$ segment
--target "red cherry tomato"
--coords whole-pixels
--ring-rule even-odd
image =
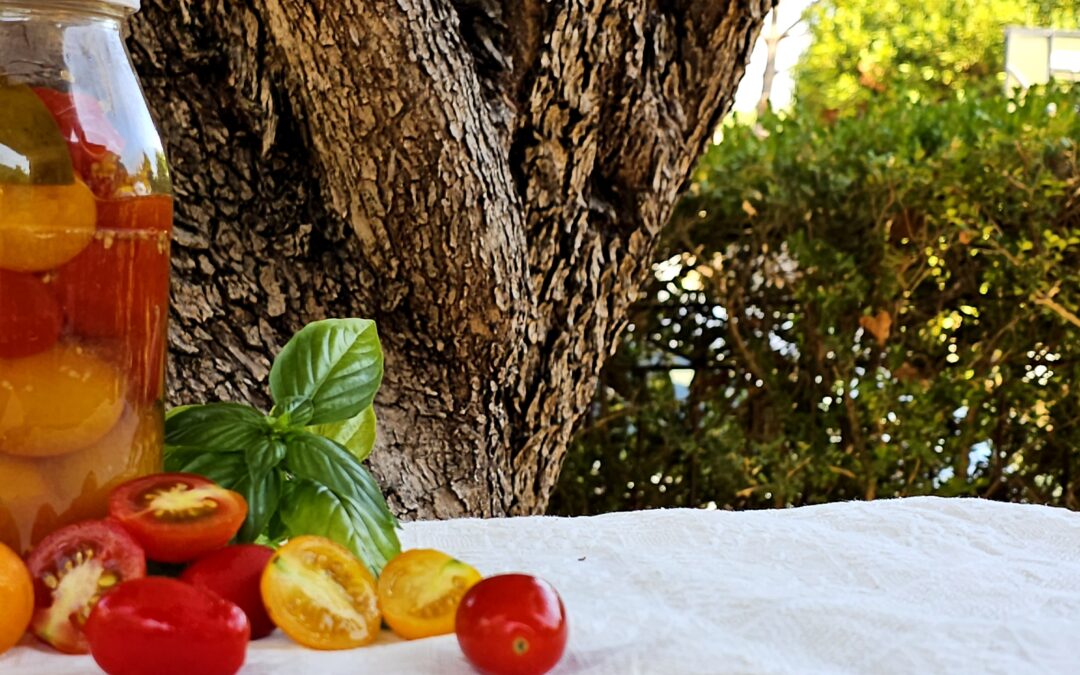
[[[81,93],[66,93],[40,87],[33,90],[50,111],[68,145],[75,171],[91,188],[97,196],[110,197],[121,179],[121,168],[119,155],[124,145],[124,140],[108,119],[101,105],[96,99]]]
[[[260,584],[263,571],[274,553],[274,549],[264,546],[252,544],[230,546],[211,552],[201,557],[184,570],[180,577],[182,581],[213,592],[239,606],[247,616],[251,626],[251,639],[255,640],[269,635],[275,627],[268,614],[262,599]]]
[[[0,270],[0,358],[19,358],[46,351],[55,344],[60,335],[62,318],[59,306],[46,285],[33,275]]]
[[[57,270],[56,285],[61,305],[75,332],[86,337],[125,337],[142,340],[160,330],[167,309],[169,284],[168,233],[171,227],[172,203],[168,197],[149,197],[107,201],[98,200],[98,235],[78,256]]]
[[[234,604],[208,591],[168,578],[151,577],[124,583],[98,603],[85,626],[93,658],[103,670],[112,675],[233,675],[243,666],[249,637],[249,625],[243,611]]]
[[[540,675],[549,671],[558,663],[564,653],[568,633],[565,609],[559,595],[549,583],[532,576],[517,573],[490,577],[479,582],[466,593],[457,611],[455,629],[459,644],[468,660],[480,671],[489,675]]]
[[[68,653],[88,653],[89,647],[84,631],[84,625],[94,606],[123,581],[145,577],[146,563],[143,552],[131,536],[118,524],[109,520],[80,522],[57,530],[39,543],[28,556],[27,563],[34,581],[35,610],[30,629],[37,637],[60,651]]]
[[[246,518],[247,504],[243,496],[194,474],[166,473],[139,478],[118,486],[109,496],[109,514],[120,522],[142,546],[151,560],[168,563],[188,562],[214,550],[224,547],[236,534]]]
[[[97,201],[98,233],[94,241],[77,256],[58,270],[54,284],[61,304],[72,328],[79,335],[92,338],[120,338],[117,357],[129,375],[130,391],[144,403],[162,398],[165,360],[164,348],[169,286],[168,243],[172,225],[172,200],[167,195]]]

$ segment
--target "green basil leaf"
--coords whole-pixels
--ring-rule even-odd
[[[314,413],[314,407],[312,403],[308,398],[300,396],[293,396],[274,406],[270,414],[283,422],[285,427],[303,427],[310,420]]]
[[[246,447],[244,454],[252,482],[257,485],[276,467],[281,463],[286,453],[286,446],[282,439],[274,437],[265,437]]]
[[[282,519],[290,536],[311,535],[324,536],[346,547],[365,563],[376,578],[389,559],[372,538],[362,507],[353,501],[335,493],[327,487],[311,481],[302,480],[297,482],[289,501],[281,511]]]
[[[196,448],[212,452],[229,452],[242,451],[266,437],[270,429],[263,414],[249,406],[231,403],[215,403],[188,407],[167,417],[165,427],[165,443],[172,446]]]
[[[248,512],[247,517],[236,539],[242,543],[253,543],[266,534],[271,520],[276,514],[280,503],[283,479],[280,471],[271,470],[258,480],[249,475],[241,480],[232,488],[244,496],[248,504]]]
[[[345,448],[359,460],[364,461],[370,456],[376,439],[377,429],[377,421],[373,406],[369,406],[359,414],[347,420],[315,426],[307,427],[308,431],[328,438],[336,442]]]
[[[337,496],[354,504],[357,508],[354,516],[363,523],[367,536],[387,560],[401,551],[396,531],[398,523],[389,509],[378,485],[371,475],[356,458],[345,449],[330,439],[304,432],[293,432],[286,439],[288,448],[286,462],[289,471],[297,477],[325,486]]]
[[[174,451],[167,452],[165,465],[166,471],[173,472],[194,473],[205,477],[220,485],[231,489],[242,480],[249,477],[249,472],[243,455],[231,453],[225,454],[183,450],[178,452]]]
[[[274,402],[281,403],[293,397],[307,398],[315,409],[308,425],[316,425],[348,419],[358,414],[372,403],[383,376],[383,356],[374,321],[360,319],[332,319],[311,323],[301,330],[289,341],[275,360],[270,373],[270,386]]]

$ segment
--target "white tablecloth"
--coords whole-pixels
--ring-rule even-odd
[[[682,510],[624,513],[577,519],[533,518],[410,523],[404,527],[405,546],[438,548],[472,562],[485,574],[524,570],[547,578],[561,591],[570,619],[570,647],[556,673],[625,674],[634,673],[1080,673],[1080,515],[1058,509],[970,500],[916,499],[836,504],[790,510],[731,513]],[[392,673],[471,673],[452,636],[411,642],[396,641],[387,633],[376,645],[348,652],[327,653],[301,649],[277,633],[251,646],[245,675]],[[0,674],[39,675],[98,672],[89,657],[66,657],[20,646],[0,659]]]

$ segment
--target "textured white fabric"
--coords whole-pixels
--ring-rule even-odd
[[[410,523],[402,538],[408,547],[435,547],[472,562],[485,574],[524,570],[547,578],[561,591],[570,617],[570,648],[556,672],[623,675],[630,673],[1080,673],[1080,515],[1052,508],[955,499],[913,498],[904,500],[836,504],[790,510],[731,513],[678,510],[614,514],[578,519],[535,518]],[[405,643],[386,634],[376,645],[349,652],[324,653],[301,649],[278,634],[252,645],[244,674],[471,673],[452,636]],[[65,657],[23,646],[0,658],[0,673],[43,675],[96,672],[88,657]]]

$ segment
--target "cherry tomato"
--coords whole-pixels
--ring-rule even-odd
[[[6,454],[34,457],[43,457],[67,454],[87,447],[104,437],[117,422],[125,407],[126,385],[122,374],[95,353],[84,347],[61,342],[48,351],[18,359],[0,359],[0,395],[0,446]]]
[[[458,605],[466,592],[482,578],[478,570],[439,551],[427,549],[414,549],[402,553],[391,560],[380,575],[377,586],[379,605],[385,621],[396,634],[407,639],[414,639],[452,633]]]
[[[179,563],[191,561],[211,551],[224,547],[238,532],[246,517],[248,506],[243,496],[194,474],[166,473],[139,478],[118,486],[109,497],[109,514],[120,522],[144,548],[149,559],[167,563]]]
[[[48,287],[35,276],[0,270],[0,358],[15,358],[29,356],[46,350],[53,346],[59,338],[62,321],[60,309]]]
[[[168,578],[150,577],[124,583],[97,604],[86,623],[86,631],[92,655],[100,667],[111,675],[233,675],[244,664],[250,629],[243,611],[234,604],[208,591]]]
[[[100,224],[98,237],[77,256],[57,271],[55,283],[60,303],[75,332],[86,337],[126,337],[144,342],[148,336],[160,337],[168,303],[169,271],[167,225],[159,221],[171,221],[171,200],[156,198],[137,198],[99,203]],[[147,227],[131,228],[143,221]]]
[[[118,523],[108,520],[79,522],[58,530],[41,541],[33,550],[26,561],[34,581],[35,609],[30,629],[37,637],[60,651],[68,653],[87,653],[90,648],[82,628],[95,604],[123,581],[144,577],[146,572],[145,556],[136,542]]]
[[[0,612],[0,655],[5,652],[17,643],[27,629],[34,610],[34,596],[32,579],[22,559],[7,546],[0,544],[0,608],[4,608]]]
[[[267,612],[261,596],[260,583],[263,572],[274,553],[274,549],[264,546],[252,544],[230,546],[205,554],[185,569],[180,578],[184,582],[209,590],[238,605],[247,616],[251,626],[251,639],[255,640],[269,635],[275,628]]]
[[[75,171],[101,196],[110,196],[121,179],[122,171],[118,155],[124,147],[124,140],[109,121],[100,103],[90,96],[77,92],[67,93],[45,88],[34,88],[34,92],[49,110],[67,143]]]
[[[323,537],[302,536],[293,539],[275,553],[263,573],[261,581],[261,593],[270,617],[290,638],[307,647],[326,650],[349,649],[374,642],[380,630],[381,618],[377,605],[375,581],[364,564],[341,546]]]
[[[95,235],[97,216],[93,195],[86,185],[77,180],[68,185],[40,185],[0,184],[0,268],[23,272],[41,272],[51,270],[71,260],[91,242]]]
[[[553,587],[545,581],[529,575],[507,574],[488,578],[473,586],[461,601],[456,618],[456,632],[459,644],[468,660],[479,670],[490,675],[540,675],[553,669],[564,653],[568,633],[565,610],[560,597]]]

